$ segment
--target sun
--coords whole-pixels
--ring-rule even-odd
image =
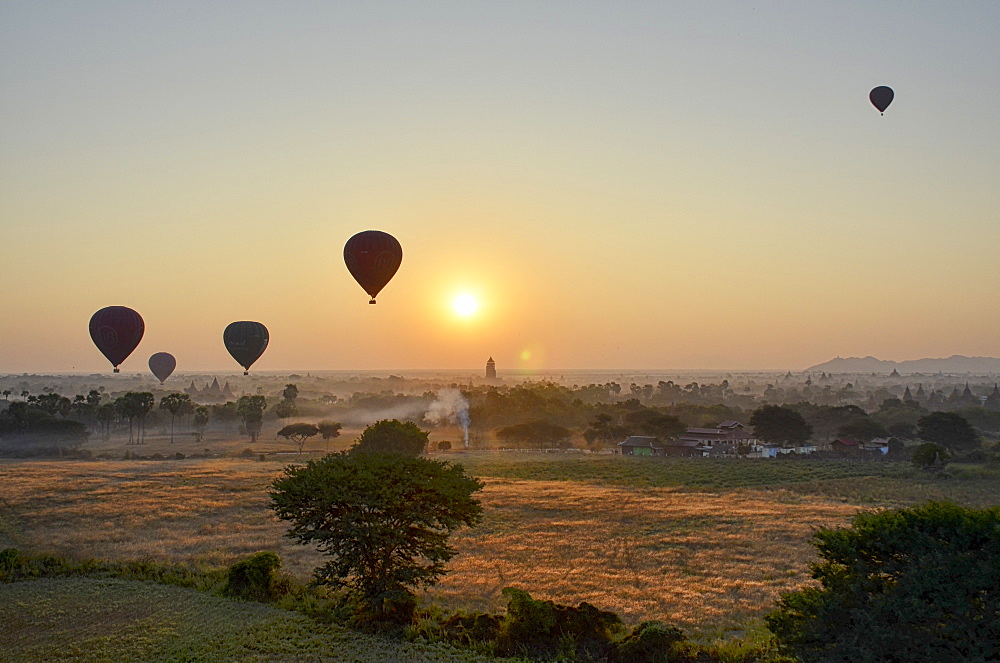
[[[474,314],[478,307],[478,303],[472,295],[466,294],[462,294],[455,298],[452,305],[454,310],[459,316],[468,317]]]

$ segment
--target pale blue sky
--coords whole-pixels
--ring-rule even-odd
[[[147,338],[125,366],[141,371],[153,351],[172,351],[181,370],[232,367],[219,339],[225,323],[256,318],[272,329],[272,345],[259,363],[262,368],[469,368],[492,354],[503,367],[798,368],[843,354],[899,359],[956,354],[1000,356],[1000,121],[1000,2],[658,3],[1,2],[0,12],[0,233],[3,274],[0,371],[101,370],[105,364],[84,333],[91,312],[108,304],[133,306],[147,318]],[[404,246],[404,267],[372,308],[339,258],[346,238],[368,227],[392,232]],[[449,299],[465,289],[479,296],[481,315],[460,322],[449,315]],[[892,86],[897,96],[883,118],[866,102],[869,88]]]

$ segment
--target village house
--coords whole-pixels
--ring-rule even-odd
[[[688,428],[678,441],[686,445],[700,444],[703,448],[707,448],[710,456],[737,456],[740,445],[752,452],[759,444],[753,434],[749,433],[744,425],[737,421],[724,421],[714,428]]]
[[[621,455],[638,456],[664,455],[662,445],[656,437],[646,436],[631,436],[619,444]]]

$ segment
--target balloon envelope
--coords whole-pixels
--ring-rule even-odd
[[[238,321],[229,324],[224,331],[223,340],[228,351],[233,357],[245,370],[245,376],[250,367],[263,353],[269,343],[269,336],[267,328],[262,323],[251,321]]]
[[[110,306],[97,311],[92,317],[89,324],[90,335],[96,346],[112,364],[115,372],[119,372],[118,366],[130,355],[142,339],[144,332],[144,323],[140,315],[131,308],[120,306]]]
[[[869,97],[870,101],[879,111],[883,113],[893,100],[894,96],[894,92],[890,87],[884,86],[879,86],[871,90]]]
[[[374,305],[376,296],[392,278],[400,266],[402,258],[401,244],[392,236],[382,231],[369,230],[358,233],[349,239],[344,248],[344,258],[347,268],[355,279],[371,297],[370,303]]]
[[[149,357],[148,364],[150,369],[154,376],[163,384],[167,378],[171,375],[176,366],[176,359],[170,353],[162,352],[158,352]]]

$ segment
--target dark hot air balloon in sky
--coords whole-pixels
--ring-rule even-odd
[[[268,329],[262,323],[251,321],[238,321],[229,324],[224,331],[223,340],[228,351],[233,357],[245,370],[244,375],[248,375],[249,367],[264,353],[269,341]]]
[[[105,357],[113,364],[115,374],[119,372],[118,366],[127,358],[138,345],[144,335],[144,322],[140,315],[133,309],[121,306],[110,306],[97,311],[90,320],[89,329],[92,340]]]
[[[381,231],[370,230],[358,233],[349,239],[344,248],[344,259],[349,272],[371,297],[370,304],[376,304],[375,298],[395,274],[401,264],[402,256],[401,245],[393,236]]]
[[[150,370],[157,379],[163,384],[167,378],[171,375],[176,366],[176,360],[174,356],[169,353],[163,352],[159,352],[150,356],[148,363]]]
[[[894,97],[894,92],[889,86],[878,86],[871,90],[869,97],[871,103],[883,114],[886,109],[891,103]]]

